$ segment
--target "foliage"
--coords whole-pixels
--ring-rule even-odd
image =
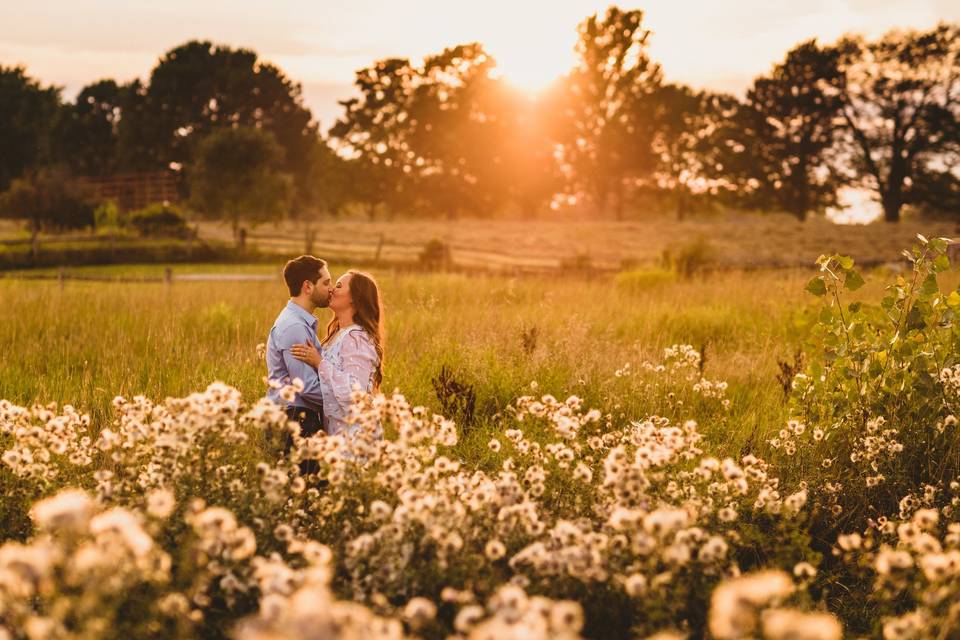
[[[0,211],[7,217],[26,220],[33,236],[43,230],[55,230],[60,231],[88,227],[94,224],[94,205],[87,191],[67,174],[61,171],[44,170],[35,175],[14,180],[9,189],[0,196]]]
[[[643,11],[637,10],[624,11],[612,5],[604,15],[595,14],[578,25],[578,63],[567,79],[563,109],[564,122],[560,140],[564,145],[562,162],[570,166],[577,182],[575,188],[585,194],[602,214],[611,207],[619,220],[624,215],[628,184],[633,180],[648,178],[658,162],[653,147],[655,132],[651,127],[654,96],[662,80],[661,67],[652,61],[647,52],[649,31],[642,26]]]
[[[437,269],[449,268],[452,264],[452,255],[450,246],[443,241],[437,238],[433,238],[425,244],[419,255],[419,260],[420,264],[428,268]]]
[[[53,135],[54,156],[78,175],[89,176],[107,176],[118,172],[124,168],[120,166],[120,149],[119,139],[122,116],[130,100],[129,89],[108,78],[83,87],[74,102],[61,107]]]
[[[129,225],[136,229],[141,236],[161,236],[181,238],[189,237],[192,232],[188,226],[186,216],[177,206],[161,203],[157,203],[137,211],[131,212],[128,217]]]
[[[661,257],[661,262],[664,267],[674,272],[681,278],[689,278],[710,268],[715,258],[715,250],[712,244],[705,237],[699,236],[694,241],[666,248]]]
[[[837,136],[836,122],[840,105],[839,98],[826,87],[836,83],[839,75],[838,55],[835,49],[821,47],[813,40],[793,47],[783,62],[776,65],[769,75],[756,78],[743,105],[732,118],[735,144],[720,150],[726,157],[728,175],[735,180],[744,202],[756,208],[788,211],[802,221],[811,212],[822,212],[827,206],[835,204],[838,180],[827,164]],[[740,155],[742,159],[730,158]]]
[[[830,87],[841,103],[841,111],[845,124],[845,149],[854,159],[848,171],[851,177],[866,187],[874,190],[883,207],[885,221],[899,221],[902,207],[907,204],[923,204],[924,189],[913,192],[912,185],[918,177],[929,186],[931,176],[949,174],[960,153],[960,99],[956,96],[960,82],[960,26],[942,23],[927,31],[893,32],[872,43],[856,37],[843,38],[837,45],[841,74]]]
[[[6,67],[0,64],[0,138],[4,149],[0,157],[0,193],[8,188],[12,180],[21,177],[27,170],[35,170],[44,162],[49,160],[50,133],[60,100],[59,89],[44,86],[28,76],[23,67]]]
[[[617,287],[629,292],[640,293],[657,289],[675,282],[677,278],[676,272],[670,269],[658,268],[646,268],[644,269],[634,269],[618,273],[615,280]]]
[[[822,481],[815,497],[836,528],[858,530],[877,517],[894,518],[911,495],[948,496],[949,485],[959,473],[955,415],[959,409],[956,371],[960,340],[956,319],[960,303],[959,291],[942,292],[937,277],[949,268],[945,238],[929,240],[920,235],[918,245],[904,254],[913,268],[889,285],[879,305],[846,298],[865,283],[849,256],[822,256],[818,261],[822,272],[808,283],[807,291],[826,300],[810,338],[809,363],[794,379],[791,409],[798,421],[773,440],[776,447],[818,469]]]
[[[270,133],[255,128],[227,128],[216,131],[200,143],[196,151],[196,162],[190,178],[192,204],[201,214],[230,221],[238,246],[242,246],[243,223],[256,224],[285,213],[289,204],[291,183],[288,176],[280,172],[279,167],[283,152]]]

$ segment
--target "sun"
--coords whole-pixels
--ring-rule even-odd
[[[575,63],[574,55],[559,55],[556,51],[531,53],[529,49],[520,48],[491,52],[497,63],[497,73],[505,80],[516,87],[526,92],[534,94],[541,92],[560,77],[569,72]]]
[[[569,72],[576,62],[574,48],[576,41],[576,33],[570,24],[566,28],[514,29],[490,30],[483,42],[487,51],[497,63],[496,73],[509,83],[524,91],[531,93],[540,92],[560,77]]]

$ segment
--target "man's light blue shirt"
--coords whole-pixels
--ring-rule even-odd
[[[318,319],[290,299],[275,321],[268,338],[266,356],[269,380],[276,380],[285,385],[291,383],[293,379],[298,378],[304,382],[303,390],[297,394],[293,402],[288,403],[280,397],[277,390],[272,388],[268,390],[267,397],[280,405],[302,407],[316,411],[322,415],[322,398],[317,369],[291,355],[290,348],[296,344],[312,344],[319,349],[317,337]]]

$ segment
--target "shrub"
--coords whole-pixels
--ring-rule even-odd
[[[581,252],[572,256],[563,258],[560,261],[560,268],[564,270],[575,271],[589,271],[592,269],[593,263],[591,256],[586,253]]]
[[[825,300],[817,323],[813,328],[807,350],[808,363],[794,379],[790,407],[796,420],[770,443],[788,456],[819,469],[820,482],[814,496],[833,527],[857,530],[867,525],[866,518],[899,516],[904,500],[914,502],[928,492],[939,501],[949,499],[951,481],[959,474],[957,416],[960,411],[960,328],[956,321],[960,305],[960,291],[941,292],[937,275],[949,268],[945,239],[928,240],[919,235],[919,244],[905,254],[912,265],[911,271],[894,279],[879,304],[846,300],[848,293],[858,290],[865,282],[847,256],[820,256],[821,274],[811,280],[806,289]]]
[[[98,232],[105,231],[113,232],[128,224],[128,217],[125,213],[120,211],[114,201],[109,200],[100,204],[94,211],[94,226]]]
[[[617,287],[629,292],[636,293],[644,292],[670,284],[676,281],[678,275],[674,271],[662,268],[638,268],[616,274],[615,283]]]
[[[66,173],[54,171],[45,171],[33,176],[14,180],[9,189],[0,196],[0,213],[8,217],[26,220],[34,233],[44,230],[53,230],[58,231],[91,227],[94,223],[94,205],[89,193]]]
[[[164,203],[157,203],[140,210],[131,213],[129,217],[129,224],[135,228],[141,236],[157,236],[183,238],[189,237],[191,233],[184,215],[180,209],[172,205]]]
[[[452,256],[450,247],[443,241],[437,238],[433,238],[425,244],[419,255],[419,261],[422,266],[429,268],[448,268],[452,263]]]
[[[662,252],[661,263],[664,268],[674,271],[682,278],[689,278],[710,268],[715,260],[715,248],[707,239],[701,236],[688,243],[673,247],[669,247]]]

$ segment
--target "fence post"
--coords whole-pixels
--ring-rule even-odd
[[[173,279],[173,273],[171,267],[166,267],[164,271],[164,280],[167,285],[172,285]]]
[[[382,231],[379,236],[379,239],[374,260],[375,264],[379,265],[381,257],[381,254],[384,243],[384,234]]]

